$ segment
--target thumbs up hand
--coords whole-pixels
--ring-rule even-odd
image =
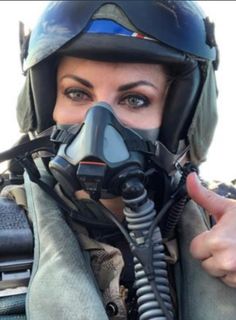
[[[190,197],[198,204],[205,209],[208,213],[214,217],[216,223],[211,229],[200,234],[193,239],[190,247],[190,251],[193,257],[200,260],[203,268],[212,276],[221,278],[222,281],[229,286],[236,287],[236,201],[231,199],[227,199],[218,195],[202,186],[196,174],[194,173],[190,173],[187,179],[187,190]]]

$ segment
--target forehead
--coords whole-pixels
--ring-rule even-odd
[[[96,75],[98,71],[103,73],[112,72],[112,74],[116,76],[120,74],[126,74],[130,77],[139,75],[144,76],[153,76],[157,77],[161,75],[165,75],[165,66],[158,64],[138,63],[116,62],[110,62],[98,61],[80,58],[66,56],[61,58],[59,62],[58,69],[58,74],[60,75],[66,73],[71,73],[75,74],[77,73],[89,75]]]

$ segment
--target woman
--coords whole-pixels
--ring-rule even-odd
[[[30,219],[33,223],[35,238],[34,266],[27,298],[27,319],[174,319],[192,319],[235,318],[234,290],[224,285],[235,286],[234,230],[230,220],[236,204],[222,200],[199,185],[191,172],[204,160],[213,135],[216,121],[216,87],[214,75],[218,62],[218,54],[212,25],[193,2],[133,1],[66,1],[51,3],[42,16],[37,27],[26,40],[22,56],[25,60],[26,83],[18,102],[18,118],[22,131],[29,132],[34,142],[51,132],[50,139],[55,147],[43,161],[36,160],[37,171],[29,158],[19,160],[29,174],[24,179]],[[190,196],[213,214],[217,222],[211,230],[205,214],[193,201],[188,201],[184,187],[186,180]],[[196,260],[189,255],[190,242],[193,256],[202,261],[202,266],[215,278],[209,277]],[[30,178],[41,187],[31,183]],[[40,170],[41,180],[36,174]],[[190,160],[195,166],[188,166]]]

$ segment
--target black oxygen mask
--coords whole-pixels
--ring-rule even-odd
[[[102,102],[95,105],[89,109],[85,117],[84,122],[80,125],[63,126],[57,125],[50,139],[59,145],[57,155],[50,161],[49,166],[51,172],[68,196],[73,196],[76,190],[85,190],[93,199],[97,200],[104,197],[117,196],[121,194],[120,186],[127,177],[137,177],[141,180],[144,180],[145,158],[143,151],[145,142],[141,136],[133,130],[122,125],[108,104]]]

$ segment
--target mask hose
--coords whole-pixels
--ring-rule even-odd
[[[179,199],[170,209],[167,213],[167,217],[166,222],[162,230],[162,234],[163,238],[167,238],[168,239],[172,237],[172,234],[181,216],[183,211],[186,204],[189,199],[187,193],[180,197]],[[179,184],[179,188],[181,188],[181,186],[185,186],[187,177],[189,173],[194,172],[198,173],[198,168],[190,162],[185,164],[182,168],[178,168],[182,171],[182,175]]]
[[[123,184],[122,192],[123,200],[125,204],[124,213],[132,240],[131,249],[134,255],[135,275],[136,281],[138,310],[139,314],[139,320],[173,320],[173,308],[170,294],[168,277],[167,272],[167,267],[165,259],[164,250],[160,228],[156,226],[152,234],[152,238],[148,237],[150,229],[153,223],[156,213],[154,206],[154,202],[147,197],[147,192],[142,183],[137,178],[132,178]]]

